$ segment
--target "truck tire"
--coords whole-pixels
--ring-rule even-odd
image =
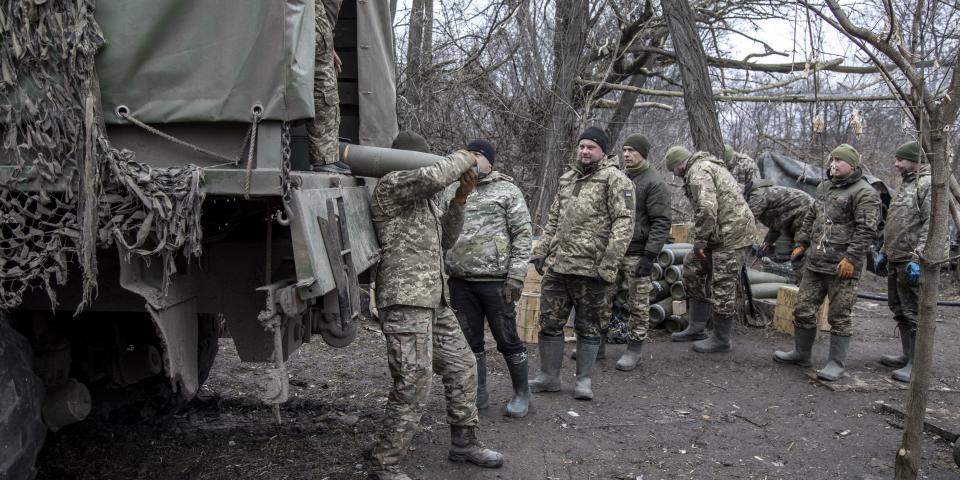
[[[42,382],[33,372],[33,356],[29,343],[9,324],[5,314],[0,311],[0,479],[33,479],[36,473],[35,462],[44,441],[47,429],[41,418],[42,407],[45,388]]]

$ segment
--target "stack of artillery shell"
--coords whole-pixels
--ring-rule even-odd
[[[649,320],[651,328],[658,328],[662,327],[664,322],[672,313],[672,298],[669,297],[650,305],[649,312]]]
[[[792,285],[787,278],[775,274],[747,269],[747,275],[751,292],[752,298],[756,300],[763,299],[776,299],[780,287]]]
[[[678,322],[667,322],[672,315],[673,305],[674,300],[684,300],[686,296],[684,287],[682,283],[682,265],[684,257],[691,252],[693,248],[692,244],[686,243],[665,244],[653,267],[652,279],[660,281],[654,283],[654,287],[650,296],[650,307],[649,311],[651,328],[664,328],[668,323],[672,326]]]

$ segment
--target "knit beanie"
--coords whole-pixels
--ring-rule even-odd
[[[470,152],[477,152],[483,154],[491,165],[495,160],[496,150],[493,144],[487,140],[483,139],[475,139],[467,144],[466,149]]]
[[[672,171],[685,160],[686,160],[692,156],[691,152],[683,146],[676,145],[672,147],[666,152],[664,160],[664,165],[667,170]]]
[[[920,146],[918,142],[914,141],[910,141],[905,143],[898,147],[895,154],[895,158],[906,160],[918,163],[920,159]]]
[[[724,159],[725,163],[728,163],[732,161],[734,157],[735,152],[731,145],[725,143],[724,148]]]
[[[624,142],[624,146],[629,146],[638,152],[645,158],[647,158],[649,153],[650,143],[646,136],[640,134],[633,134],[628,136]]]
[[[607,154],[609,141],[605,132],[601,129],[597,127],[589,127],[583,131],[583,133],[579,136],[578,141],[586,139],[594,142],[598,144],[603,152]]]
[[[430,148],[425,138],[414,132],[407,130],[405,130],[400,132],[392,144],[391,149],[414,151],[425,153],[430,153]]]
[[[860,163],[860,154],[855,148],[848,144],[842,144],[832,150],[829,157],[844,161],[854,168],[858,167]]]

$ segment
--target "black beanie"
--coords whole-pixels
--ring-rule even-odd
[[[604,153],[608,152],[608,145],[609,141],[605,132],[601,129],[597,127],[589,127],[579,136],[578,141],[586,139],[594,142],[598,144]]]
[[[467,144],[466,149],[471,152],[477,152],[483,154],[491,165],[495,160],[496,150],[493,144],[487,140],[483,139],[476,139]]]

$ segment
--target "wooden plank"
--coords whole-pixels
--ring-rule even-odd
[[[793,323],[794,319],[793,313],[798,299],[799,288],[795,286],[783,286],[778,291],[775,310],[774,311],[773,324],[776,329],[787,334],[793,335],[794,331]],[[829,303],[829,299],[826,297],[818,312],[818,329],[821,331],[830,331],[830,326],[828,322]]]

